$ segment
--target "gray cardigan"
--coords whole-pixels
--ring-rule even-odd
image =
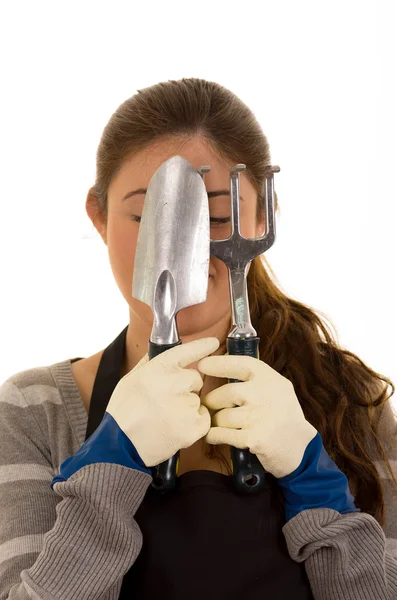
[[[11,375],[0,388],[0,600],[117,600],[123,577],[137,558],[142,547],[142,535],[134,516],[153,478],[148,474],[116,464],[100,463],[85,466],[65,482],[55,484],[53,491],[50,485],[62,462],[77,451],[84,442],[88,416],[72,375],[71,363],[69,359],[52,365],[30,369]],[[397,600],[397,495],[384,464],[377,460],[376,465],[381,476],[385,496],[386,522],[383,529],[371,515],[362,512],[342,515],[336,511],[327,508],[305,510],[286,523],[282,530],[291,558],[299,562],[305,561],[305,567],[314,597],[319,600]],[[389,402],[382,415],[381,428],[396,438],[397,423]],[[389,446],[385,446],[393,471],[397,475],[397,453]]]

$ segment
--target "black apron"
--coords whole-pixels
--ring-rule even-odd
[[[303,563],[298,563],[290,559],[282,529],[285,523],[284,506],[276,480],[270,473],[266,473],[265,487],[255,495],[240,495],[236,491],[229,476],[216,472],[200,470],[185,473],[179,477],[176,489],[163,495],[150,486],[134,517],[143,534],[143,545],[139,556],[124,577],[119,599],[127,600],[152,600],[161,598],[168,600],[214,600],[314,600]],[[100,424],[111,396],[120,378],[124,357],[127,326],[104,351],[97,372],[90,403],[86,440]]]

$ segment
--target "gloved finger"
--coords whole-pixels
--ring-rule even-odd
[[[209,409],[215,411],[226,408],[230,408],[236,406],[243,406],[245,399],[241,386],[246,385],[245,382],[233,382],[231,383],[227,383],[209,392],[201,398],[201,403]]]
[[[161,361],[164,365],[177,365],[180,367],[184,367],[196,362],[204,357],[209,355],[218,349],[220,344],[219,340],[215,337],[206,337],[175,346],[156,356],[153,360]]]
[[[244,429],[252,425],[253,411],[252,409],[245,406],[240,407],[226,408],[218,411],[213,415],[211,420],[212,426],[224,428]]]
[[[242,430],[230,429],[219,427],[211,427],[204,439],[208,444],[217,445],[221,445],[225,444],[241,449],[248,449],[248,445],[246,443],[245,435],[245,431]]]
[[[247,381],[253,378],[254,374],[261,368],[263,368],[259,359],[250,356],[240,355],[217,355],[203,358],[199,361],[197,366],[200,371],[205,374],[211,376],[233,379],[238,379],[242,381]]]

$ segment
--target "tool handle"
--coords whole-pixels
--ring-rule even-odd
[[[232,462],[233,474],[233,482],[237,490],[244,494],[252,494],[257,492],[265,486],[265,473],[264,469],[256,455],[251,453],[248,449],[239,449],[231,446],[230,450]],[[228,337],[226,340],[227,351],[229,355],[246,355],[259,359],[259,337],[245,338],[234,338]],[[228,379],[229,383],[241,381],[236,379]]]
[[[152,467],[152,471],[153,481],[151,485],[155,490],[165,492],[172,490],[176,487],[176,483],[179,461],[179,450],[175,455],[156,466]],[[175,346],[179,345],[183,342],[180,340],[173,344],[159,345],[154,343],[149,340],[149,347],[148,352],[149,360],[153,359],[156,356]]]

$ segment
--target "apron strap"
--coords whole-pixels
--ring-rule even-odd
[[[85,441],[94,433],[102,420],[111,396],[117,384],[120,380],[125,353],[126,337],[128,325],[103,352],[98,368],[94,384],[90,402]]]

